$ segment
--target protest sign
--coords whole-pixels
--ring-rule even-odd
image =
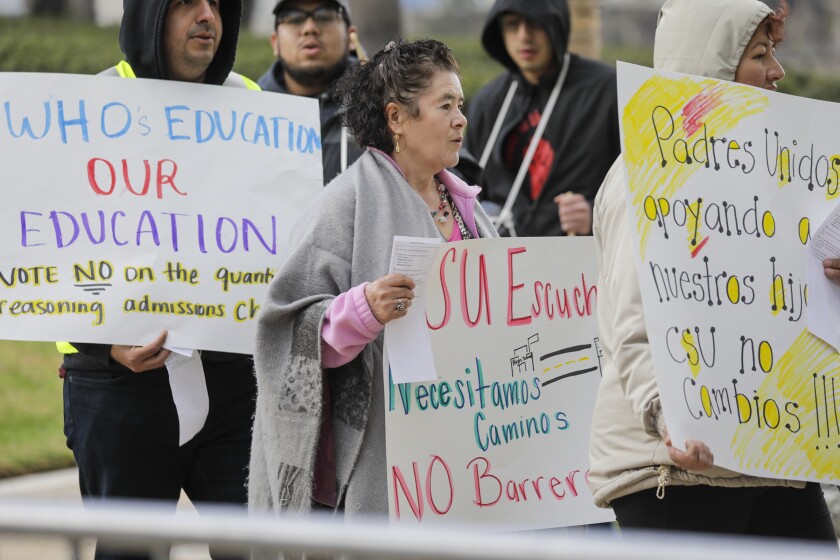
[[[434,525],[473,524],[484,530],[538,529],[613,520],[612,511],[596,508],[587,485],[589,434],[593,404],[601,376],[595,311],[597,271],[593,240],[589,238],[480,239],[442,245],[426,280],[424,303],[437,374],[436,381],[395,384],[384,367],[388,478],[391,518],[395,523]]]
[[[169,346],[251,353],[255,318],[267,286],[282,258],[286,236],[303,207],[319,190],[322,182],[320,133],[317,100],[230,88],[165,81],[65,75],[5,74],[0,82],[0,277],[0,338],[20,340],[71,340],[81,342],[143,344],[167,328]]]
[[[650,344],[667,425],[677,445],[689,438],[705,441],[713,450],[716,464],[740,472],[768,477],[837,482],[840,476],[840,432],[836,392],[840,387],[840,357],[833,348],[807,331],[807,245],[811,235],[836,206],[840,184],[840,143],[833,134],[840,120],[838,105],[793,97],[734,83],[619,65],[619,97],[628,208]]]

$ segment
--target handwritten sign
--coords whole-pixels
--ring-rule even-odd
[[[718,465],[745,473],[770,477],[833,482],[840,480],[840,415],[837,393],[840,388],[840,358],[834,349],[807,331],[807,246],[811,234],[835,208],[840,190],[840,144],[835,134],[840,118],[838,105],[791,97],[733,83],[654,71],[622,64],[619,69],[619,91],[629,218],[636,242],[638,271],[658,383],[669,428],[677,443],[691,437],[709,443]]]
[[[169,345],[251,353],[255,314],[283,254],[286,235],[304,205],[321,189],[321,141],[316,100],[229,88],[151,80],[62,75],[3,74],[0,89],[0,338],[136,344],[147,342],[155,333],[169,329]]]
[[[454,522],[479,525],[484,530],[508,530],[556,527],[613,520],[612,511],[595,508],[587,483],[589,429],[594,401],[601,375],[595,313],[597,269],[592,238],[523,238],[468,241],[442,245],[426,281],[425,306],[438,377],[434,382],[394,384],[385,370],[385,397],[388,474],[391,520],[397,523],[437,525]]]

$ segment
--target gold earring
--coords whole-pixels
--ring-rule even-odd
[[[400,136],[399,134],[395,133],[393,137],[395,150],[396,153],[400,153],[401,149],[399,144]]]

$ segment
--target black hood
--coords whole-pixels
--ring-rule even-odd
[[[570,11],[566,0],[497,0],[489,12],[482,34],[482,43],[486,51],[495,59],[511,71],[517,72],[518,68],[508,54],[505,47],[498,20],[502,14],[511,12],[523,15],[530,20],[540,25],[546,30],[555,49],[556,60],[561,61],[567,49],[570,32]]]
[[[163,35],[165,20],[171,0],[123,0],[124,10],[119,36],[120,47],[136,76],[140,78],[169,79],[163,48]],[[224,0],[219,3],[223,30],[218,50],[205,75],[205,83],[219,85],[223,83],[233,68],[242,14],[242,0]]]

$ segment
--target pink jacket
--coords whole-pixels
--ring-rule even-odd
[[[363,283],[337,296],[328,308],[321,328],[322,348],[322,368],[335,368],[350,362],[359,355],[366,345],[374,340],[385,327],[374,316],[365,298],[365,288],[368,283]],[[474,214],[477,196],[480,191],[479,187],[468,185],[444,169],[438,176],[442,183],[448,190],[465,224],[474,237],[478,237]],[[461,236],[456,227],[449,241],[458,240]],[[399,169],[396,162],[391,161]]]

